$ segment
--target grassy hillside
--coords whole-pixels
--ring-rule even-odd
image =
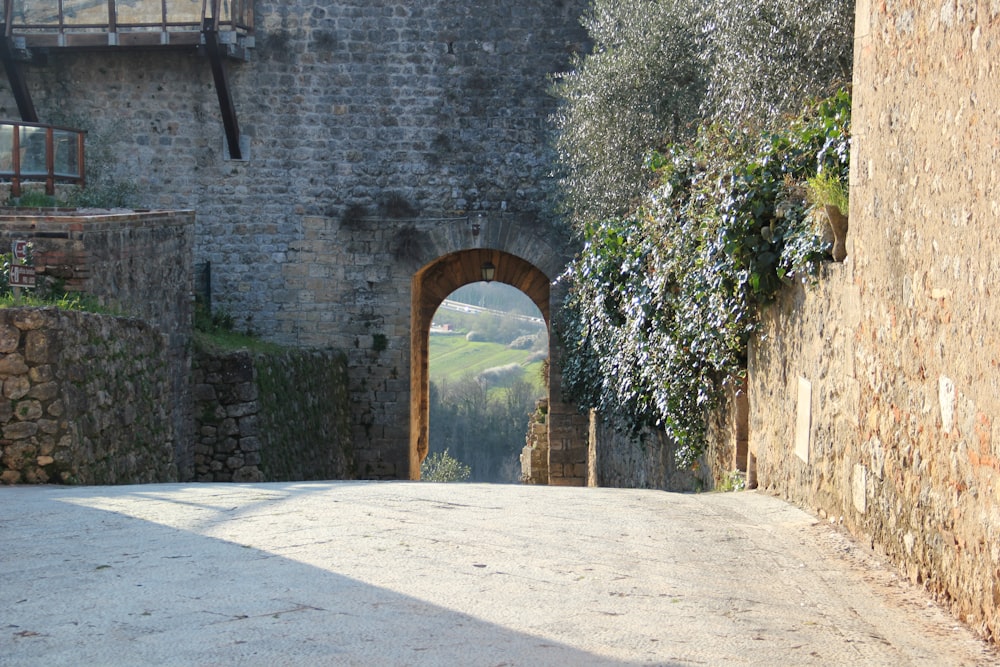
[[[430,340],[429,356],[431,380],[435,382],[460,380],[467,375],[475,375],[489,368],[514,364],[522,365],[533,352],[526,350],[512,350],[501,344],[488,342],[470,342],[460,335],[431,335]],[[525,367],[524,380],[540,386],[541,382],[539,375],[542,362],[534,362]]]

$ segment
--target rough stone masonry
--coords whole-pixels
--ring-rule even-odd
[[[554,108],[547,77],[568,67],[571,54],[584,48],[585,33],[577,20],[587,3],[582,0],[524,0],[502,3],[468,3],[455,0],[384,1],[260,0],[255,4],[256,46],[248,63],[226,63],[242,134],[250,138],[250,159],[238,163],[223,158],[224,133],[208,61],[192,52],[50,52],[43,64],[25,65],[25,76],[41,120],[86,129],[90,164],[107,174],[137,181],[141,203],[152,208],[197,210],[196,263],[211,263],[213,304],[237,316],[237,324],[277,342],[310,347],[333,347],[347,352],[358,463],[373,476],[408,476],[410,279],[417,268],[407,256],[416,231],[450,227],[467,232],[470,214],[482,213],[486,227],[517,220],[517,228],[558,245],[561,236],[542,215],[540,204],[550,183],[546,165],[547,118]],[[9,90],[0,91],[0,115],[16,118],[17,110]],[[372,355],[372,340],[388,341],[381,353]],[[475,239],[466,232],[463,243],[472,248]]]

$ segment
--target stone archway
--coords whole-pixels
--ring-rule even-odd
[[[455,290],[465,285],[482,280],[482,267],[489,261],[495,268],[494,281],[510,285],[522,291],[532,300],[541,313],[551,334],[550,305],[550,279],[539,269],[530,263],[514,255],[497,249],[477,248],[450,253],[422,267],[413,277],[412,294],[411,345],[410,475],[411,479],[419,479],[420,464],[428,451],[429,415],[429,333],[432,319],[441,303]]]

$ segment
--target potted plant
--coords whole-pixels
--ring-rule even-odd
[[[842,262],[846,257],[846,238],[848,230],[849,202],[849,195],[847,187],[839,177],[822,171],[819,175],[807,179],[807,198],[812,207],[814,215],[829,232],[832,236],[832,245],[831,254],[835,262]]]

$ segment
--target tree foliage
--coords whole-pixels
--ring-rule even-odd
[[[805,101],[832,93],[831,85],[850,80],[852,67],[855,0],[714,0],[710,5],[705,26],[707,63],[710,68],[702,110],[704,117],[732,125],[771,126],[785,114],[797,113]]]
[[[642,166],[648,150],[694,136],[702,121],[769,128],[785,114],[797,112],[807,100],[831,93],[836,82],[850,80],[854,13],[853,0],[595,0],[583,21],[593,43],[591,53],[576,57],[569,72],[560,75],[552,89],[562,103],[555,117],[560,183],[565,211],[578,230],[594,220],[629,214],[652,184]]]
[[[642,163],[646,150],[683,136],[685,126],[697,113],[704,87],[699,56],[702,42],[699,33],[700,3],[695,0],[598,0],[582,21],[594,44],[589,56],[576,56],[569,71],[559,76],[553,92],[563,101],[555,117],[563,197],[573,220],[596,219],[611,215],[623,215],[635,204],[646,186]]]
[[[533,411],[539,390],[523,379],[515,379],[502,386],[492,386],[485,376],[469,376],[454,382],[432,382],[430,388],[430,445],[432,452],[450,451],[452,456],[471,467],[471,480],[481,482],[516,482],[519,478],[519,470],[512,473],[512,462],[517,460],[525,442],[529,413]]]

